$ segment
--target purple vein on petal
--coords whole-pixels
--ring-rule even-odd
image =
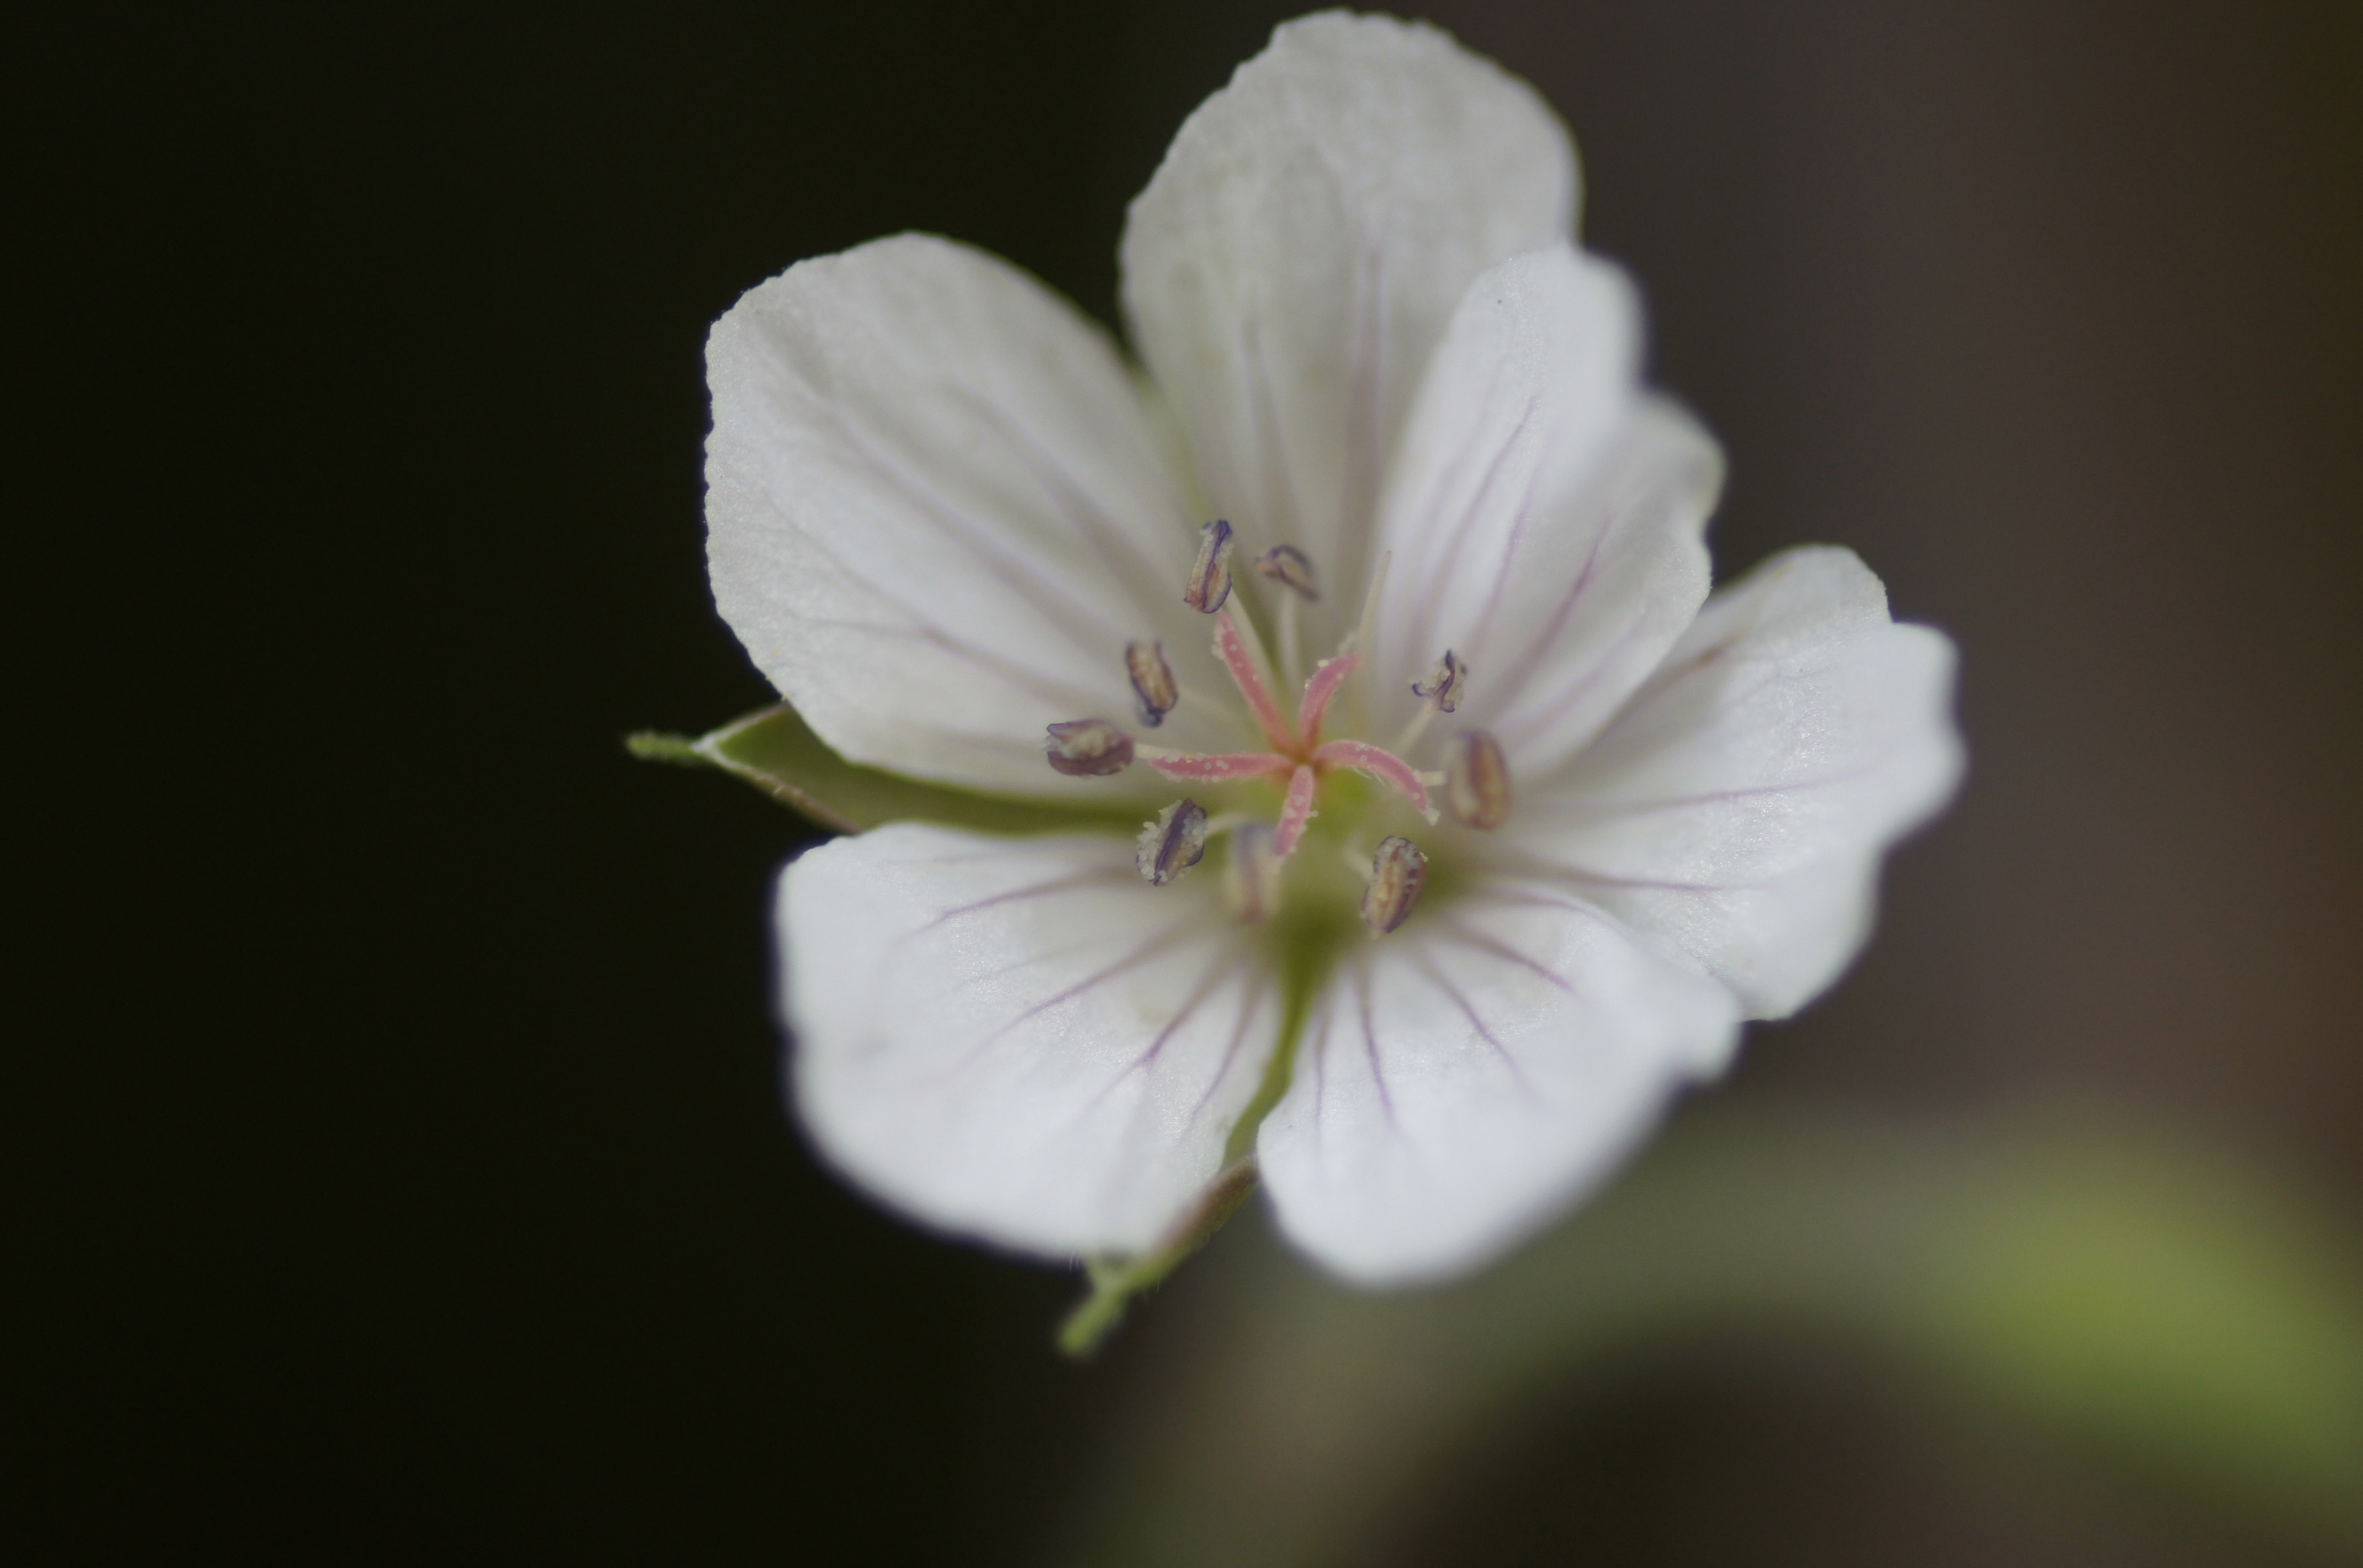
[[[1714,692],[1714,704],[1705,714],[1690,717],[1686,727],[1702,728],[1736,711],[1746,707],[1766,690],[1793,679],[1796,671],[1770,659],[1748,659],[1728,667],[1734,670],[1746,670],[1752,665],[1761,669],[1758,679],[1741,688]],[[1704,671],[1730,649],[1727,642],[1695,657],[1670,675],[1653,676],[1645,692],[1637,694],[1634,706],[1637,711],[1642,701],[1661,701],[1668,691]]]
[[[1554,693],[1538,697],[1530,692],[1521,692],[1516,713],[1502,722],[1496,730],[1496,736],[1505,746],[1525,746],[1541,729],[1557,721],[1617,665],[1618,657],[1647,626],[1647,621],[1637,615],[1631,617],[1607,646],[1585,662],[1574,679]],[[1615,713],[1602,714],[1602,723],[1614,718]]]
[[[1446,913],[1439,922],[1464,944],[1529,970],[1562,991],[1573,996],[1573,988],[1567,979],[1531,956],[1519,951],[1499,939],[1470,926],[1455,914]]]
[[[1250,379],[1250,397],[1256,431],[1256,448],[1262,484],[1265,517],[1258,520],[1263,539],[1301,537],[1303,534],[1301,513],[1278,422],[1277,409],[1263,356],[1259,328],[1257,320],[1248,317],[1240,326]]]
[[[1242,1049],[1249,1025],[1260,1006],[1266,985],[1265,973],[1259,967],[1253,972],[1250,981],[1243,989],[1237,1020],[1216,1072],[1193,1108],[1184,1127],[1193,1126],[1228,1076]]]
[[[1817,791],[1870,778],[1875,769],[1867,767],[1823,778],[1733,789],[1677,797],[1664,797],[1635,801],[1601,800],[1586,797],[1537,801],[1521,806],[1522,811],[1536,819],[1576,817],[1625,817],[1729,803],[1747,799]]]
[[[1622,930],[1614,918],[1599,908],[1570,897],[1531,889],[1496,885],[1484,890],[1483,897],[1487,902],[1524,907],[1545,908],[1581,914],[1614,929]]]
[[[1090,952],[1097,944],[1092,938],[1083,938],[1054,947],[1040,947],[1029,949],[1022,955],[991,967],[964,972],[960,978],[960,985],[971,985],[993,981],[1048,964],[1057,964],[1077,955]]]
[[[1725,656],[1753,627],[1741,627],[1687,657],[1681,664],[1663,666],[1654,671],[1636,698],[1644,696],[1653,697],[1690,678]]]
[[[1490,903],[1546,909],[1574,914],[1591,922],[1624,940],[1632,940],[1633,931],[1606,909],[1580,898],[1524,889],[1497,887],[1487,889],[1482,897]],[[1569,995],[1579,995],[1570,987]]]
[[[1621,513],[1612,512],[1602,523],[1593,538],[1582,567],[1550,616],[1514,661],[1506,666],[1499,678],[1501,690],[1518,692],[1541,664],[1574,611],[1594,580],[1603,547],[1623,516]],[[1589,672],[1578,688],[1590,679]]]
[[[1323,1108],[1326,1101],[1326,1065],[1334,1011],[1329,996],[1325,994],[1320,1004],[1320,1016],[1314,1056],[1315,1099],[1313,1114],[1315,1134],[1317,1141],[1323,1138]]]
[[[914,936],[954,920],[983,910],[1096,883],[1118,885],[1137,879],[1128,867],[1106,867],[1078,872],[996,894],[942,911],[909,934]]]
[[[1170,564],[1151,561],[1133,536],[1115,524],[1111,510],[1090,493],[1083,483],[1058,456],[999,408],[962,388],[956,394],[959,401],[972,405],[972,412],[997,428],[1013,452],[1024,459],[1044,489],[1057,497],[1067,520],[1115,580],[1125,585],[1144,605],[1158,602],[1158,592],[1170,574]]]
[[[1367,1061],[1387,1120],[1391,1127],[1398,1126],[1391,1094],[1388,1088],[1375,1037],[1373,1011],[1370,999],[1370,969],[1367,961],[1358,968],[1356,977],[1356,994]]]
[[[922,623],[906,628],[829,617],[802,616],[802,625],[899,639],[912,638],[933,644],[981,666],[1012,688],[1037,698],[1070,706],[1087,707],[1091,699],[1082,689],[1065,680],[1031,670],[931,624]]]
[[[981,529],[957,507],[891,460],[874,452],[849,421],[840,415],[834,423],[871,473],[936,519],[939,528],[963,547],[987,570],[1052,624],[1064,625],[1079,614],[1098,621],[1104,639],[1119,645],[1127,634],[1120,625],[1101,616],[1088,595],[1069,599],[1051,592],[1039,571],[1029,570],[992,546],[990,529]]]
[[[1707,895],[1755,890],[1758,884],[1731,884],[1691,882],[1617,876],[1581,867],[1528,858],[1520,867],[1522,874],[1570,881],[1581,885],[1626,890],[1660,891],[1694,895]]]
[[[1440,578],[1461,555],[1484,509],[1484,505],[1539,405],[1539,395],[1529,393],[1525,405],[1509,435],[1495,446],[1486,462],[1485,471],[1464,504],[1447,541],[1443,530],[1432,530],[1429,536],[1443,548],[1430,547],[1424,555],[1424,562],[1437,564],[1412,580],[1424,583]],[[1405,646],[1421,650],[1440,635],[1434,623],[1440,593],[1422,593]]]
[[[1219,944],[1215,954],[1175,1014],[1161,1027],[1145,1049],[1102,1092],[1103,1097],[1133,1072],[1152,1067],[1173,1035],[1194,1015],[1235,968],[1238,953],[1235,944]]]
[[[1048,999],[1028,1007],[997,1029],[982,1043],[979,1050],[995,1043],[1013,1030],[1052,1008],[1066,1004],[1156,956],[1173,935],[1201,918],[1195,911],[1161,927],[1155,934],[1110,964]]]
[[[833,549],[811,533],[791,523],[789,526],[802,544],[841,574],[905,617],[910,624],[900,627],[839,618],[798,616],[802,624],[891,637],[915,637],[945,646],[983,665],[1014,688],[1068,705],[1082,690],[1064,679],[1028,669],[940,627],[915,608],[850,567]]]
[[[1515,508],[1511,530],[1502,547],[1501,558],[1484,611],[1481,614],[1468,656],[1473,667],[1482,668],[1491,657],[1490,638],[1495,626],[1500,624],[1503,605],[1523,539],[1533,515],[1537,490],[1546,465],[1538,460],[1528,469],[1525,485]],[[1600,547],[1600,539],[1596,537],[1583,571],[1590,572]]]
[[[1477,1034],[1491,1048],[1528,1097],[1540,1099],[1540,1093],[1512,1055],[1478,1013],[1467,997],[1434,963],[1426,951],[1422,949],[1414,961],[1432,984],[1444,992],[1462,1013]]]
[[[1349,455],[1344,480],[1341,538],[1356,535],[1350,520],[1370,516],[1374,511],[1382,480],[1382,433],[1379,390],[1383,381],[1386,345],[1384,330],[1384,252],[1365,237],[1357,274],[1358,321],[1346,410],[1346,447]],[[1359,576],[1359,560],[1338,559],[1339,581],[1352,581]]]

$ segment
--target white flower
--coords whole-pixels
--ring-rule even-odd
[[[1880,583],[1846,550],[1795,550],[1711,599],[1703,531],[1722,472],[1714,441],[1637,379],[1639,310],[1623,274],[1572,245],[1576,169],[1563,128],[1531,90],[1431,28],[1332,13],[1291,23],[1184,125],[1124,235],[1125,305],[1148,381],[1080,313],[1004,262],[944,239],[906,235],[799,265],[746,295],[711,337],[710,563],[719,608],[758,664],[824,740],[850,760],[978,791],[1137,806],[1144,834],[1006,838],[904,822],[815,848],[783,874],[777,913],[797,1102],[817,1144],[854,1179],[930,1224],[1045,1255],[1148,1253],[1250,1143],[1280,1224],[1298,1247],[1348,1279],[1397,1284],[1462,1271],[1516,1242],[1606,1173],[1682,1085],[1723,1067],[1743,1019],[1786,1015],[1826,986],[1866,937],[1881,849],[1941,803],[1958,771],[1945,639],[1890,621]]]

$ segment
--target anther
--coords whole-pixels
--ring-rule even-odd
[[[1207,813],[1196,802],[1185,798],[1165,808],[1155,820],[1145,824],[1137,842],[1137,864],[1143,878],[1156,886],[1167,886],[1197,864],[1203,856],[1207,834]]]
[[[1182,602],[1202,613],[1211,614],[1221,609],[1231,591],[1230,557],[1233,549],[1231,526],[1226,521],[1216,520],[1203,527],[1199,549],[1182,594]]]
[[[1301,550],[1287,545],[1277,545],[1255,558],[1254,566],[1259,574],[1285,585],[1307,602],[1317,602],[1319,597],[1313,563]]]
[[[1383,935],[1398,928],[1410,915],[1423,889],[1426,878],[1426,856],[1409,840],[1400,835],[1391,835],[1381,842],[1373,857],[1370,879],[1364,891],[1360,916],[1374,936]]]
[[[1413,682],[1411,690],[1414,695],[1426,699],[1440,712],[1449,713],[1455,712],[1470,670],[1448,647],[1426,682]]]
[[[1179,701],[1178,685],[1162,653],[1161,642],[1135,642],[1126,644],[1125,657],[1130,681],[1138,700],[1138,712],[1143,723],[1152,728],[1160,726],[1164,717]]]
[[[1045,751],[1049,766],[1059,774],[1076,777],[1097,777],[1116,774],[1133,763],[1136,745],[1131,736],[1114,723],[1101,719],[1085,719],[1048,725]]]
[[[1512,803],[1510,776],[1502,748],[1489,733],[1470,729],[1452,738],[1444,790],[1446,806],[1455,820],[1470,827],[1490,832],[1506,822]]]
[[[1273,829],[1259,823],[1240,827],[1229,835],[1224,886],[1232,909],[1241,922],[1253,923],[1271,918],[1279,907],[1281,861],[1273,849]]]

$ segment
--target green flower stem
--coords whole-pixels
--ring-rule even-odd
[[[1179,1264],[1205,1244],[1254,1190],[1259,1176],[1252,1155],[1227,1165],[1156,1249],[1136,1259],[1093,1260],[1086,1265],[1092,1291],[1061,1325],[1057,1342],[1063,1353],[1079,1359],[1090,1356],[1119,1323],[1133,1297],[1159,1284]]]
[[[1161,1244],[1138,1259],[1093,1262],[1086,1264],[1093,1291],[1061,1325],[1057,1341],[1064,1353],[1079,1358],[1091,1355],[1119,1323],[1132,1297],[1159,1284],[1182,1261],[1205,1244],[1252,1192],[1259,1179],[1253,1153],[1258,1128],[1287,1089],[1296,1050],[1312,1002],[1335,959],[1343,929],[1339,922],[1297,917],[1278,922],[1271,933],[1273,956],[1283,995],[1282,1015],[1273,1053],[1256,1091],[1227,1137],[1224,1170]]]

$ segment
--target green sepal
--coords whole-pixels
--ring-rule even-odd
[[[966,791],[849,763],[819,739],[792,707],[783,704],[757,712],[699,737],[643,731],[626,737],[627,748],[637,757],[686,766],[716,767],[753,785],[818,824],[846,833],[860,833],[893,821],[921,820],[1005,835],[1082,831],[1137,834],[1143,817],[1134,802],[1089,807]]]

